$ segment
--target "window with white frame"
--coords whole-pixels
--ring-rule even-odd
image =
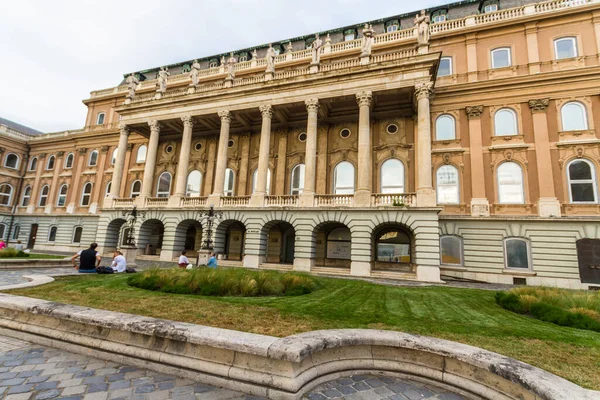
[[[200,197],[201,193],[202,176],[201,172],[197,170],[193,170],[188,174],[186,186],[186,197]]]
[[[438,77],[450,76],[453,74],[452,61],[452,57],[442,57],[439,64],[438,71]]]
[[[110,181],[106,184],[105,189],[105,197],[110,195],[112,186],[112,181]]]
[[[141,190],[142,184],[140,180],[137,180],[133,182],[131,187],[130,196],[131,198],[135,198],[139,196],[141,192]]]
[[[574,131],[585,130],[589,129],[588,126],[587,115],[585,106],[579,102],[574,101],[564,104],[561,108],[561,113],[562,125],[563,131]]]
[[[432,13],[431,20],[433,23],[437,23],[444,22],[447,20],[447,10],[443,9],[444,10],[438,10]]]
[[[98,152],[97,150],[93,150],[90,154],[88,161],[88,166],[96,166],[98,161]]]
[[[18,169],[19,163],[19,156],[13,153],[8,153],[5,159],[4,166],[4,167],[12,169]]]
[[[455,118],[449,114],[445,114],[440,116],[436,119],[436,140],[452,140],[456,139],[456,125]]]
[[[91,201],[91,197],[92,189],[93,186],[91,182],[87,182],[83,187],[82,191],[81,202],[80,201],[81,206],[89,206]]]
[[[561,60],[559,59],[564,59],[573,58],[578,56],[577,39],[574,37],[566,37],[562,38],[554,40],[555,53],[556,59]]]
[[[20,224],[19,226],[18,224],[13,227],[12,240],[18,240],[20,233]]]
[[[451,165],[444,165],[439,168],[436,173],[436,182],[437,204],[459,204],[460,197],[458,169]]]
[[[37,169],[38,159],[39,158],[36,157],[32,158],[29,164],[29,171],[35,171]]]
[[[524,204],[525,200],[523,172],[521,166],[515,162],[504,162],[497,167],[498,199],[499,203],[504,204]]]
[[[51,155],[48,159],[47,161],[46,170],[53,170],[55,166],[55,156],[53,155]]]
[[[405,173],[404,163],[397,159],[387,159],[381,166],[381,183],[380,192],[384,194],[404,193]]]
[[[491,55],[492,67],[493,69],[500,68],[510,67],[512,65],[511,54],[511,49],[507,47],[499,48],[491,51]]]
[[[39,203],[38,202],[39,207],[43,207],[46,206],[48,198],[49,192],[49,187],[48,185],[44,185],[41,190],[40,194]]]
[[[12,200],[13,188],[10,184],[4,183],[0,185],[0,205],[3,206],[9,206],[12,204]]]
[[[517,116],[514,110],[507,108],[502,108],[495,113],[494,118],[494,128],[495,136],[514,136],[519,134],[518,129]]]
[[[356,39],[356,32],[354,29],[351,29],[344,31],[344,41],[351,41],[355,39]]]
[[[57,234],[57,226],[51,226],[49,230],[48,237],[48,242],[55,242]]]
[[[66,158],[65,161],[64,167],[65,169],[69,169],[73,167],[74,158],[74,154],[73,153],[69,153]]]
[[[297,195],[302,194],[304,185],[305,175],[305,164],[298,164],[292,169],[291,178],[291,195]]]
[[[333,184],[333,194],[353,194],[355,189],[355,168],[353,164],[347,161],[342,161],[336,165],[334,169]]]
[[[60,187],[57,200],[57,207],[64,207],[66,204],[68,189],[68,184],[64,184]]]
[[[258,173],[258,168],[254,170],[252,182],[252,194],[254,194],[256,190],[257,185]],[[266,194],[270,194],[270,189],[271,173],[270,169],[267,169]]]
[[[494,4],[488,4],[483,7],[483,13],[489,13],[498,11],[498,4]]]
[[[145,145],[141,145],[138,149],[136,157],[136,163],[143,163],[146,161],[147,151],[147,146]]]
[[[227,168],[225,172],[224,187],[224,194],[225,196],[230,197],[234,196],[234,190],[235,176],[233,170],[229,168]]]
[[[504,255],[506,268],[513,269],[530,269],[530,248],[529,241],[521,238],[506,238],[504,241]]]
[[[218,67],[218,63],[217,59],[211,59],[209,62],[208,67],[210,68],[214,68]]]
[[[98,112],[96,124],[99,125],[103,125],[104,123],[105,118],[105,114],[104,112],[100,112],[99,114]]]
[[[118,154],[118,147],[117,147],[113,149],[111,160],[111,165],[115,165]]]
[[[31,197],[32,190],[31,186],[26,186],[24,190],[22,199],[21,204],[22,207],[26,207],[29,205]]]
[[[461,237],[453,235],[445,235],[440,237],[440,263],[443,265],[452,265],[463,266],[463,241]]]
[[[387,33],[394,32],[399,30],[399,24],[397,23],[391,23],[386,26],[386,31]]]
[[[75,227],[74,229],[72,241],[74,243],[80,243],[81,241],[83,229],[82,227]]]
[[[577,159],[572,161],[568,164],[567,169],[570,199],[572,203],[595,203],[598,201],[597,190],[596,173],[594,165],[588,159]]]
[[[159,177],[157,187],[156,197],[163,198],[169,197],[170,195],[171,183],[172,178],[170,173],[168,172],[163,172]]]

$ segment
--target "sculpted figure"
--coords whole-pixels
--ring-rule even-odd
[[[137,79],[134,74],[131,74],[126,80],[127,87],[128,91],[128,93],[127,97],[131,99],[135,98],[135,93],[137,86],[139,83],[138,77]]]
[[[425,45],[429,44],[430,36],[430,32],[429,28],[430,24],[430,17],[427,15],[425,10],[422,10],[420,15],[416,15],[414,22],[415,26],[417,30],[418,44],[421,45]]]
[[[320,39],[318,34],[315,35],[315,40],[312,44],[312,60],[311,64],[316,65],[318,65],[320,62],[322,42],[322,40]]]
[[[189,74],[193,86],[197,86],[198,84],[198,74],[200,69],[200,65],[197,60],[194,60],[192,66],[191,65],[190,76]]]
[[[370,24],[365,24],[365,26],[363,30],[362,31],[364,36],[362,46],[361,53],[360,57],[363,57],[370,56],[372,51],[372,47],[374,40],[374,32],[375,32]]]
[[[255,48],[252,52],[251,57],[252,55],[252,60],[256,60],[258,56],[257,51]]]
[[[270,43],[265,57],[267,65],[266,68],[266,72],[269,73],[274,73],[275,69],[275,51]]]
[[[169,75],[170,77],[170,72],[169,72],[167,67],[161,67],[157,77],[158,81],[158,91],[162,93],[165,93],[167,88],[167,80]]]
[[[292,53],[293,51],[293,46],[291,42],[290,41],[286,47],[286,53]]]

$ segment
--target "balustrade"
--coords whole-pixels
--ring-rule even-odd
[[[490,13],[486,13],[479,15],[475,16],[475,24],[482,24],[506,20],[523,16],[525,13],[525,7],[520,7],[518,8],[513,8]]]
[[[249,203],[251,196],[237,196],[235,197],[221,197],[220,201],[220,205],[221,207],[242,206],[247,206]]]
[[[168,205],[168,198],[162,197],[158,198],[146,198],[145,201],[145,206],[148,207],[164,207]]]
[[[552,11],[555,11],[566,8],[579,6],[588,4],[591,0],[556,0],[547,2],[535,4],[535,12],[540,13]]]
[[[296,206],[298,203],[298,196],[292,195],[281,195],[277,196],[266,196],[266,206]]]
[[[132,198],[114,198],[113,201],[113,207],[116,208],[133,208],[134,204],[134,199]]]
[[[207,202],[207,197],[183,197],[181,200],[181,207],[201,207],[206,206]]]
[[[315,195],[315,203],[317,207],[328,206],[352,206],[354,202],[354,195],[350,194],[338,195],[333,195],[329,194],[327,195]]]
[[[373,194],[371,202],[372,206],[408,206],[406,207],[416,206],[416,193],[403,193],[401,194]]]

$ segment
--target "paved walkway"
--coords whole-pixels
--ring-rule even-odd
[[[55,275],[72,274],[75,270],[72,268],[22,268],[24,269],[6,270],[0,270],[0,289],[4,286],[26,283],[29,280],[24,279],[23,276],[28,275]]]

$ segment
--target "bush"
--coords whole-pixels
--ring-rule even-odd
[[[14,258],[19,256],[19,251],[13,248],[6,248],[0,251],[0,258]]]
[[[296,296],[310,293],[317,288],[315,281],[310,276],[293,273],[281,273],[274,271],[251,271],[240,269],[213,269],[203,268],[191,270],[171,269],[163,269],[156,268],[130,276],[127,281],[130,286],[148,290],[179,294],[189,294],[207,296],[239,296],[244,297],[267,296]]]

